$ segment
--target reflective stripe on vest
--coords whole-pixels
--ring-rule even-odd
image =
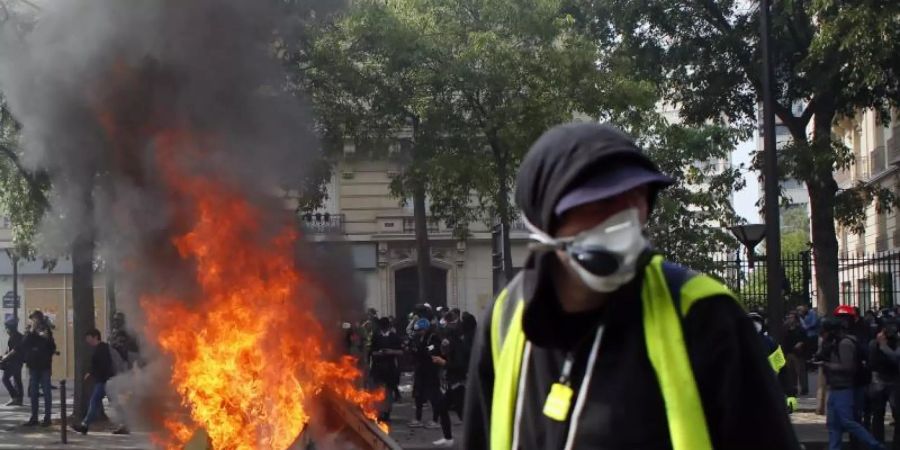
[[[698,389],[695,381],[682,331],[681,320],[697,300],[718,295],[734,296],[724,285],[705,275],[694,275],[680,287],[680,308],[676,308],[676,303],[670,293],[663,267],[663,258],[656,255],[646,267],[642,291],[642,312],[648,356],[656,374],[664,400],[671,442],[673,450],[711,450],[712,446]],[[508,450],[512,447],[517,394],[526,339],[522,326],[524,303],[520,273],[498,297],[492,310],[491,341],[495,376],[491,410],[490,449],[495,450]]]
[[[776,374],[780,372],[782,368],[786,365],[786,360],[782,349],[779,345],[768,357],[768,361]]]

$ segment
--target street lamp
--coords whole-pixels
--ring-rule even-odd
[[[753,270],[755,261],[754,252],[754,248],[762,241],[766,234],[766,225],[762,224],[746,224],[744,225],[737,225],[730,228],[731,232],[746,249],[749,263],[749,268]]]

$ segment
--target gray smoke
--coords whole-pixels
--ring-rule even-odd
[[[76,234],[91,233],[96,239],[98,252],[117,276],[117,300],[138,330],[142,325],[136,300],[142,295],[166,292],[186,299],[194,288],[192,267],[178,258],[170,239],[185,228],[178,215],[178,202],[165,189],[156,153],[161,130],[189,130],[206,144],[202,149],[178,147],[176,157],[179,168],[221,180],[245,193],[270,218],[273,231],[287,220],[282,203],[272,195],[278,187],[298,187],[320,155],[310,115],[299,98],[282,90],[288,79],[282,62],[273,56],[277,39],[296,39],[294,23],[306,16],[284,15],[287,7],[319,13],[335,5],[326,0],[299,6],[290,0],[56,0],[45,3],[34,24],[23,27],[10,20],[0,28],[0,89],[23,127],[21,139],[27,167],[48,171],[52,179],[51,210],[41,227],[47,253],[65,254]],[[158,378],[144,373],[129,382],[130,390],[168,398],[172,395],[150,388]],[[347,307],[359,305],[359,289],[333,293],[343,299],[333,303]],[[343,258],[333,264],[345,268],[350,264]],[[340,271],[319,270],[323,276]],[[346,277],[334,285],[347,286]],[[155,364],[151,369],[155,375],[161,368]]]

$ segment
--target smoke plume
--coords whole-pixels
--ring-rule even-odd
[[[179,171],[217,180],[246,197],[261,214],[261,240],[277,233],[290,218],[276,194],[281,187],[297,187],[320,156],[311,118],[300,99],[283,91],[287,79],[282,62],[273,56],[279,30],[285,30],[283,8],[292,1],[265,0],[63,0],[44,3],[32,30],[4,26],[0,35],[0,89],[23,127],[21,138],[27,167],[47,171],[52,179],[51,209],[41,231],[52,252],[63,254],[75,235],[93,235],[103,258],[117,275],[117,300],[129,315],[129,322],[141,330],[143,323],[137,303],[139,297],[170,296],[189,300],[197,289],[195,267],[180,257],[171,239],[187,231],[180,198],[173,197],[164,164],[173,164]],[[127,384],[129,394],[145,392],[168,399],[172,394],[149,388],[165,370],[156,362]],[[159,159],[160,140],[190,130],[191,139],[175,139],[168,162]],[[306,263],[324,286],[328,284],[321,260]],[[342,298],[360,295],[358,291],[327,293]],[[320,9],[330,1],[306,6],[306,10]],[[350,264],[343,258],[334,264],[344,268]],[[353,304],[345,299],[332,304]],[[347,286],[346,278],[335,285]]]

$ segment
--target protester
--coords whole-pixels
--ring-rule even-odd
[[[806,359],[811,358],[818,350],[818,346],[820,331],[820,319],[818,313],[815,309],[811,309],[805,305],[800,305],[797,309],[800,319],[800,323],[806,334]],[[808,381],[801,389],[800,394],[805,395],[809,394],[808,387]],[[806,374],[800,375],[806,377]]]
[[[106,382],[115,375],[112,351],[109,345],[102,341],[100,330],[92,329],[85,334],[85,342],[94,349],[91,360],[90,372],[84,375],[84,381],[93,381],[93,390],[89,400],[87,413],[80,424],[73,424],[71,428],[83,434],[87,434],[90,425],[97,417],[102,407],[102,401],[106,394]]]
[[[31,417],[23,426],[38,426],[39,394],[43,394],[44,404],[44,417],[40,425],[46,427],[51,425],[52,396],[51,387],[51,380],[52,358],[56,351],[56,345],[52,332],[53,327],[41,310],[35,310],[29,315],[30,325],[19,346],[7,353],[0,361],[5,363],[18,355],[24,355],[24,361],[29,370],[29,391],[31,403]]]
[[[807,337],[802,327],[797,313],[792,312],[787,315],[785,323],[782,346],[786,353],[790,379],[788,381],[791,387],[791,391],[795,391],[799,388],[800,394],[808,393],[808,375],[806,366],[807,354],[806,349],[807,341]]]
[[[442,395],[437,408],[443,435],[443,437],[432,444],[438,447],[454,447],[454,442],[450,419],[450,411],[455,412],[462,421],[465,396],[465,388],[468,365],[472,343],[472,336],[463,329],[454,311],[450,311],[445,317],[446,323],[446,331],[441,348],[442,356],[436,356],[432,358],[435,364],[444,369],[444,380],[442,388]]]
[[[389,422],[395,393],[398,388],[400,376],[398,357],[403,355],[401,340],[393,329],[389,318],[383,317],[378,319],[379,331],[372,337],[372,363],[371,372],[375,386],[383,388],[385,393],[385,399],[378,419],[383,422]]]
[[[898,398],[897,383],[900,378],[900,346],[898,346],[898,323],[893,319],[889,318],[883,323],[883,327],[875,339],[869,344],[870,366],[872,373],[872,382],[869,388],[869,402],[871,414],[871,432],[877,441],[884,442],[884,425],[886,406],[890,404],[892,412],[900,412]],[[893,440],[893,449],[900,449],[900,427],[894,427]]]
[[[415,419],[407,425],[412,428],[420,427],[431,428],[438,428],[437,419],[438,404],[440,397],[440,384],[438,368],[432,357],[440,355],[440,338],[434,333],[430,320],[421,317],[414,325],[416,337],[413,343],[414,365],[414,376],[413,395],[415,403]],[[422,424],[423,407],[426,402],[431,404],[433,415],[433,420]]]
[[[611,126],[590,123],[557,126],[544,134],[524,157],[516,183],[516,203],[524,211],[525,224],[537,241],[520,274],[504,289],[486,315],[476,339],[468,382],[462,449],[516,450],[590,448],[671,448],[675,450],[741,449],[795,449],[799,447],[785,409],[784,399],[749,320],[731,292],[711,278],[670,263],[653,252],[644,230],[659,191],[672,183],[637,146],[633,139]]]
[[[752,312],[747,314],[751,320],[763,346],[768,362],[778,379],[786,399],[786,404],[788,412],[792,412],[796,410],[797,404],[796,398],[797,392],[797,387],[796,376],[792,365],[788,363],[786,355],[782,348],[768,333],[767,322],[762,314],[754,312]]]
[[[834,450],[841,450],[845,430],[872,449],[880,449],[884,448],[863,426],[855,415],[857,397],[855,392],[857,387],[858,374],[862,369],[859,346],[856,337],[848,332],[858,319],[852,307],[842,305],[836,309],[834,318],[824,322],[821,348],[815,360],[824,367],[828,390],[826,425],[829,433],[829,449]]]
[[[3,362],[2,367],[3,372],[2,376],[3,384],[9,394],[11,399],[5,406],[22,406],[24,394],[22,380],[22,369],[24,362],[23,354],[15,354]],[[18,330],[18,319],[10,319],[5,324],[6,331],[8,335],[7,355],[11,354],[21,343],[24,337]]]

